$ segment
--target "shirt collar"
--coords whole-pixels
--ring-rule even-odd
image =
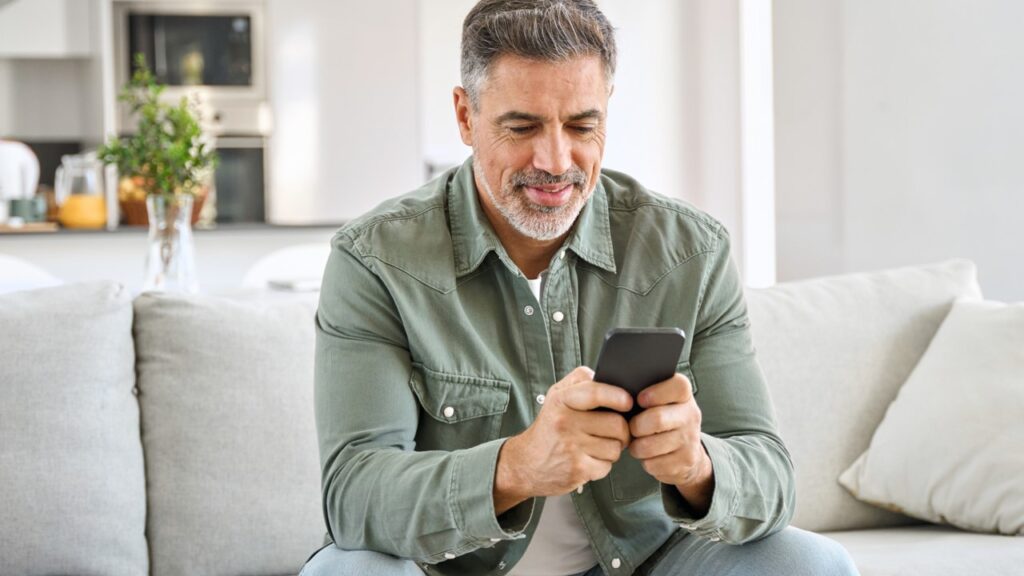
[[[490,252],[495,252],[510,268],[516,269],[500,242],[480,204],[473,173],[473,158],[471,157],[449,178],[447,194],[450,227],[454,253],[456,277],[461,277],[475,270]],[[612,273],[616,272],[610,226],[608,202],[603,183],[599,180],[593,194],[581,212],[564,246],[587,262]]]

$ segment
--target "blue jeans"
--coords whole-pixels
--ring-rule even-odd
[[[637,570],[636,576],[859,576],[858,571],[846,550],[838,543],[821,535],[791,527],[756,542],[739,546],[710,541],[681,531],[672,537]],[[423,572],[415,563],[384,554],[367,551],[344,551],[332,545],[320,550],[307,563],[299,576],[422,576]],[[599,565],[579,576],[606,576]]]

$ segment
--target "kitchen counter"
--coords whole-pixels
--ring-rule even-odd
[[[255,231],[264,232],[291,232],[307,230],[316,230],[328,228],[336,230],[341,227],[343,223],[328,223],[301,225],[287,225],[260,223],[223,223],[207,227],[194,227],[193,231],[197,235],[226,232],[230,233]],[[124,235],[144,234],[148,233],[148,227],[142,226],[129,226],[123,225],[114,230],[101,229],[97,230],[59,228],[55,230],[37,231],[20,231],[10,230],[0,227],[0,237],[6,238],[52,236],[64,237],[68,236],[111,235]]]
[[[113,280],[120,282],[133,291],[141,290],[147,245],[147,227],[125,227],[114,231],[86,231],[62,230],[57,232],[25,234],[0,234],[0,253],[22,259],[66,282]],[[287,226],[260,224],[228,224],[212,229],[196,229],[194,236],[196,263],[202,292],[224,293],[238,290],[247,271],[265,255],[286,247],[307,244],[326,246],[338,228],[338,224],[310,226]],[[322,271],[295,270],[294,277],[318,276]],[[5,272],[0,267],[0,281]]]

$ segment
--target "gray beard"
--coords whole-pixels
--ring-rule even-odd
[[[498,211],[514,230],[526,237],[540,241],[554,240],[569,232],[587,201],[579,187],[574,185],[574,193],[569,203],[562,206],[540,206],[529,201],[522,192],[517,192],[516,187],[510,183],[503,187],[500,197],[494,193],[478,160],[474,159],[474,171],[481,176],[480,181],[484,191]]]

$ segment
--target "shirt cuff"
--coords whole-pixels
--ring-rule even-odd
[[[732,517],[738,500],[738,490],[737,479],[732,460],[731,448],[725,440],[702,433],[702,442],[711,460],[714,471],[715,484],[710,507],[706,515],[701,518],[694,518],[691,510],[678,490],[674,485],[661,484],[663,506],[668,516],[686,530],[716,541],[722,538],[723,530]]]
[[[495,510],[493,492],[497,461],[500,450],[507,438],[503,438],[460,451],[456,459],[450,490],[449,500],[458,529],[469,538],[488,542],[524,538],[524,532],[533,515],[535,499],[531,498],[519,504],[498,517]]]

